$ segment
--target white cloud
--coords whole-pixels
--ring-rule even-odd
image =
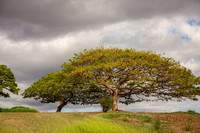
[[[197,62],[196,60],[192,58],[192,59],[189,60],[184,63],[182,63],[183,65],[184,66],[189,69],[193,71],[195,73],[197,74],[195,75],[200,74],[200,70],[199,65],[200,65],[200,61]]]

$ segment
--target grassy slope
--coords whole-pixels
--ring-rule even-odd
[[[126,133],[130,132],[139,133],[154,133],[158,132],[160,133],[163,131],[167,133],[200,133],[200,114],[194,113],[150,113],[6,113],[2,112],[4,113],[0,113],[0,133],[15,133],[19,132],[26,133],[33,133],[37,132],[46,133],[67,133],[65,132],[74,133],[84,133],[93,132],[97,133],[101,132],[106,133],[106,132],[110,133],[114,132],[119,133]]]
[[[65,132],[74,133],[95,132],[97,133],[102,132],[106,132],[110,133],[114,132],[119,133],[125,133],[129,132],[140,133],[152,133],[157,132],[152,123],[150,119],[146,117],[127,114],[108,114],[110,113],[104,114],[89,115],[78,113],[0,113],[0,132],[2,133],[6,132],[4,133],[31,132],[35,132],[50,133],[48,132],[54,133],[52,132],[67,133]],[[150,124],[139,124],[135,125],[130,123],[130,122],[132,118],[137,119],[142,122],[148,123]],[[114,118],[119,119],[117,120],[113,120]]]

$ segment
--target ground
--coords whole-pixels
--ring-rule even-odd
[[[131,114],[132,114],[148,116],[152,117],[155,120],[159,120],[161,126],[165,132],[178,133],[200,133],[200,114],[196,113],[195,114],[179,113],[143,113],[131,112],[133,113],[127,112]],[[141,121],[135,118],[131,118],[129,121],[129,123],[139,124],[143,123]],[[113,120],[119,121],[123,121],[122,118],[114,118]],[[83,114],[92,115],[96,115],[99,113],[85,113]]]
[[[194,113],[196,114],[176,113],[145,113],[123,112],[118,112],[116,113],[0,113],[0,132],[3,133],[31,132],[91,132],[120,132],[124,133],[128,131],[129,132],[150,133],[162,133],[160,132],[169,133],[200,133],[200,114]]]
[[[143,115],[147,115],[153,117],[155,119],[156,119],[160,120],[162,127],[163,125],[164,130],[169,132],[172,131],[175,133],[200,133],[200,114],[194,114],[176,113],[142,113]]]

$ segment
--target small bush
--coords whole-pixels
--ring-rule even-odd
[[[191,131],[193,128],[192,121],[193,123],[193,118],[191,117],[189,117],[185,126],[185,130],[187,131]]]
[[[190,114],[195,114],[198,113],[192,110],[189,110],[185,113]]]
[[[4,108],[0,108],[0,112],[40,112],[35,109],[21,106],[16,106],[18,107],[13,107],[9,109]]]
[[[161,123],[159,119],[156,119],[154,123],[154,127],[156,130],[160,130],[161,128]]]
[[[143,121],[146,122],[151,122],[153,120],[151,118],[147,116],[143,116]]]
[[[99,101],[101,106],[103,110],[103,112],[107,112],[111,109],[113,104],[113,100],[109,97],[107,96],[102,97]]]
[[[187,131],[191,131],[192,129],[192,125],[188,124],[186,125],[185,126],[185,130]]]

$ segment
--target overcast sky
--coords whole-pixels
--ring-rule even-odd
[[[59,70],[62,63],[67,61],[72,57],[74,53],[80,52],[85,49],[96,48],[97,46],[125,48],[134,48],[137,50],[152,50],[161,53],[165,53],[164,56],[171,57],[181,62],[181,64],[190,69],[195,75],[200,76],[200,4],[200,0],[0,0],[0,64],[5,64],[12,70],[16,78],[18,85],[21,90],[20,93],[34,82],[38,80],[41,76],[45,76],[47,73]],[[200,102],[195,102],[188,101],[184,102],[146,103],[145,102],[134,104],[128,106],[120,105],[120,109],[131,111],[159,111],[163,112],[192,109],[200,112]],[[54,111],[59,103],[51,104],[41,104],[37,101],[30,99],[22,99],[21,96],[11,95],[11,98],[0,98],[0,107],[26,106],[35,108],[41,111]],[[88,107],[72,106],[70,105],[63,110],[66,111],[101,111],[99,106]]]

